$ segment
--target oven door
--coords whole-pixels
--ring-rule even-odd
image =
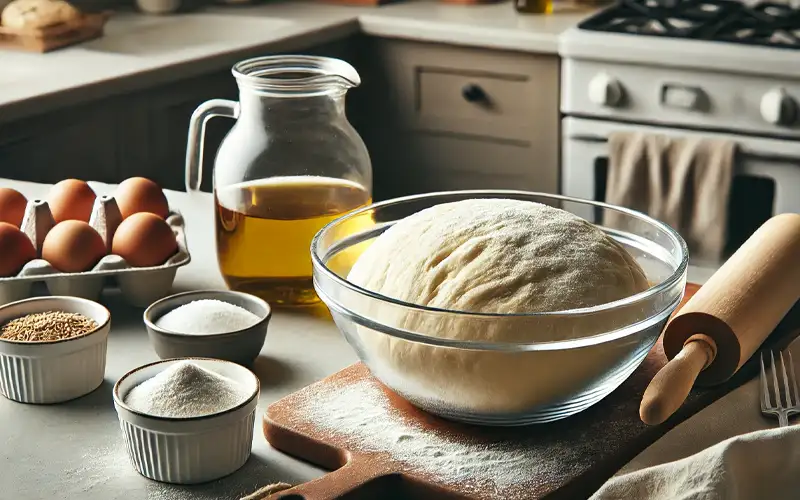
[[[774,214],[789,212],[800,213],[800,140],[771,139],[742,135],[714,133],[674,128],[647,126],[571,117],[565,117],[562,123],[562,153],[561,192],[569,196],[600,201],[604,201],[608,163],[607,137],[613,132],[621,131],[651,133],[675,136],[703,137],[732,140],[739,146],[731,195],[728,235],[728,251],[737,248],[757,227]],[[593,222],[598,218],[594,213],[579,214]]]

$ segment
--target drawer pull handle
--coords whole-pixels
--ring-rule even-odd
[[[486,100],[486,94],[484,90],[478,85],[474,84],[466,84],[462,89],[462,95],[465,100],[469,102],[480,102]]]

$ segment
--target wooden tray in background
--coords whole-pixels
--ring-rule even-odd
[[[8,48],[43,53],[103,36],[104,27],[112,12],[101,12],[103,13],[82,14],[79,18],[67,23],[63,23],[39,29],[16,29],[0,26],[0,48]]]
[[[745,382],[757,372],[757,355],[725,384],[709,389],[694,389],[680,410],[661,426],[648,427],[639,420],[638,410],[642,394],[654,375],[666,362],[660,338],[640,367],[616,390],[594,406],[576,415],[553,423],[514,428],[485,428],[454,423],[426,414],[382,387],[389,410],[398,412],[417,427],[448,436],[452,439],[476,441],[499,446],[523,446],[532,452],[546,474],[530,471],[530,480],[521,485],[521,493],[513,498],[581,499],[588,497],[620,468],[673,427]],[[337,390],[346,391],[352,383],[378,383],[362,363],[357,363],[332,376],[276,402],[269,407],[263,421],[263,431],[269,443],[278,450],[333,471],[323,477],[270,496],[269,500],[338,500],[423,498],[427,500],[494,499],[512,500],[495,492],[464,484],[448,484],[431,473],[423,477],[386,453],[369,452],[347,445],[360,440],[334,436],[303,412],[303,402]],[[764,347],[785,347],[800,326],[800,306],[796,306],[766,342]],[[700,287],[689,283],[683,303]]]

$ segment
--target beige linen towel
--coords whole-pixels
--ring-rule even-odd
[[[663,135],[620,132],[609,136],[609,167],[605,202],[638,210],[666,223],[678,231],[687,242],[692,256],[696,262],[720,260],[725,246],[729,197],[732,181],[735,145],[732,141],[692,138],[671,138]],[[623,228],[617,214],[607,213],[603,222],[611,227]]]
[[[797,500],[800,495],[800,426],[794,425],[789,427],[759,431],[731,438],[704,451],[681,460],[638,471],[611,479],[590,500],[781,500]]]
[[[775,418],[763,416],[760,411],[760,378],[756,377],[673,428],[624,467],[593,496],[590,500],[797,500],[800,496],[800,425],[779,429]],[[789,347],[795,373],[800,373],[800,338],[796,338]],[[800,423],[800,417],[794,417],[789,423]]]

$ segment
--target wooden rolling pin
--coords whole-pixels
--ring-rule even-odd
[[[723,265],[697,292],[669,322],[663,334],[664,351],[669,361],[655,376],[644,393],[640,408],[640,418],[646,424],[655,425],[664,421],[677,410],[684,401],[695,382],[699,385],[713,385],[726,381],[751,357],[800,297],[800,214],[782,214],[773,217],[763,224]]]

